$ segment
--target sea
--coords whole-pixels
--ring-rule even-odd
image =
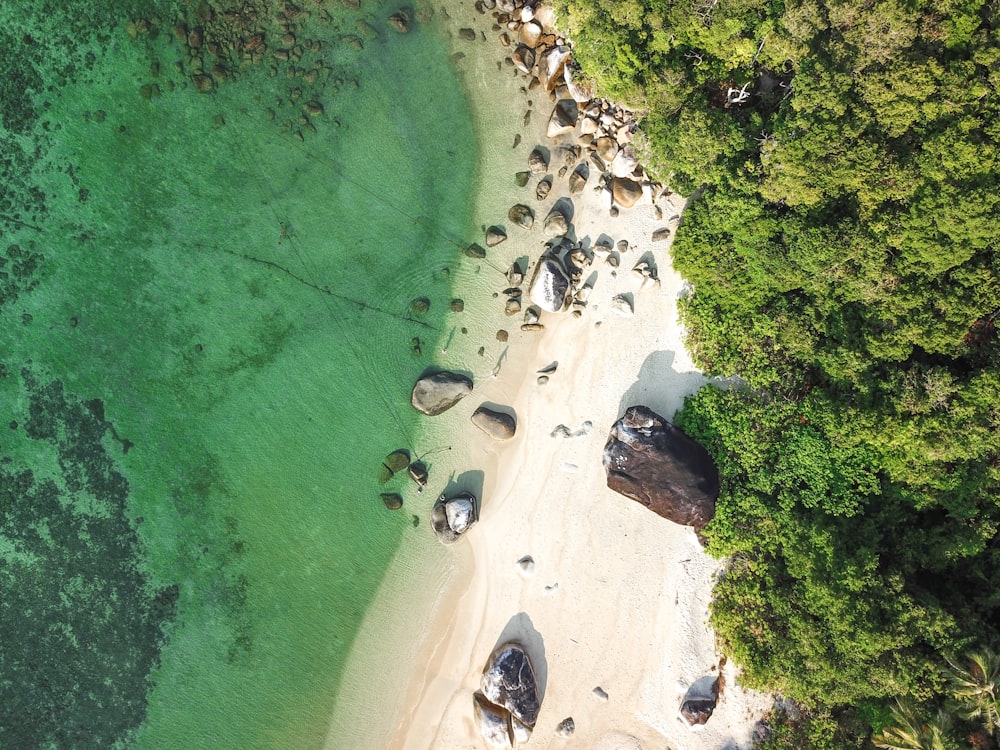
[[[327,735],[346,661],[387,567],[409,538],[430,539],[426,515],[436,489],[420,494],[405,470],[387,471],[387,456],[397,450],[434,468],[436,445],[409,404],[410,388],[456,338],[469,337],[475,301],[458,299],[456,276],[473,273],[463,250],[479,233],[470,211],[480,146],[467,95],[440,27],[446,7],[360,0],[5,0],[0,10],[0,748],[337,748]],[[382,494],[399,494],[403,508],[387,509]],[[358,722],[387,720],[374,709]]]

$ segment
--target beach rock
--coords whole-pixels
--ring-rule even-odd
[[[541,149],[536,147],[529,155],[528,160],[528,164],[530,171],[537,174],[546,172],[548,168],[548,159],[546,155]]]
[[[430,307],[430,300],[426,297],[418,297],[410,301],[409,308],[410,314],[419,317],[426,315]]]
[[[509,440],[514,437],[516,430],[516,421],[514,417],[507,413],[496,411],[481,405],[471,416],[471,422],[492,438],[499,441]]]
[[[612,180],[612,192],[613,200],[620,206],[624,208],[630,208],[635,205],[642,196],[642,188],[640,184],[628,178],[617,177]]]
[[[575,730],[575,723],[572,717],[567,717],[558,724],[555,731],[556,735],[560,737],[569,737],[573,735]]]
[[[523,283],[524,277],[524,271],[523,269],[518,261],[514,261],[511,266],[506,275],[509,284],[513,287],[518,287]]]
[[[587,176],[584,172],[586,168],[581,165],[576,168],[570,175],[568,181],[570,194],[573,195],[578,194],[583,191],[587,181]]]
[[[507,710],[512,717],[529,729],[534,728],[540,709],[540,699],[533,669],[529,657],[521,645],[515,642],[507,642],[499,647],[492,653],[484,670],[480,686],[483,694],[490,702]]]
[[[450,308],[453,312],[458,313],[463,312],[465,308],[464,304],[464,300],[457,298],[453,298],[450,303]]]
[[[529,290],[529,296],[533,303],[543,310],[555,313],[565,311],[569,301],[570,281],[561,263],[550,257],[545,257],[538,263]]]
[[[527,184],[530,177],[531,173],[530,171],[523,171],[515,173],[515,184],[519,187],[525,187]]]
[[[443,493],[436,502],[431,513],[431,525],[441,543],[450,544],[456,541],[478,521],[478,510],[475,496],[468,492],[463,491],[450,498]]]
[[[546,218],[544,224],[544,229],[547,235],[554,237],[564,235],[569,231],[569,224],[564,213],[558,210],[552,210]]]
[[[593,135],[599,130],[599,122],[588,116],[582,118],[580,121],[580,136]]]
[[[543,32],[541,25],[537,20],[531,20],[522,24],[519,30],[519,37],[522,44],[529,48],[535,48],[538,44]]]
[[[719,493],[719,477],[717,469],[707,451],[672,424],[645,406],[632,406],[613,426],[604,449],[603,458],[609,488],[640,503],[659,515],[678,524],[693,526],[696,531],[701,531],[714,515],[715,501]]]
[[[516,68],[523,73],[529,74],[535,63],[536,57],[535,50],[528,46],[522,44],[517,46],[511,56],[511,60]]]
[[[487,228],[485,240],[487,247],[494,247],[507,239],[507,234],[501,227],[494,225]]]
[[[669,240],[671,233],[670,228],[661,228],[654,231],[652,235],[652,242],[663,242]]]
[[[634,313],[634,308],[631,300],[626,294],[618,294],[611,300],[610,307],[612,312],[622,317],[632,317]]]
[[[466,247],[464,254],[468,257],[475,259],[482,259],[486,257],[486,250],[476,243],[472,243]]]
[[[476,31],[473,29],[468,27],[464,27],[459,29],[458,35],[462,40],[471,42],[476,41],[477,37]]]
[[[611,162],[609,168],[613,176],[618,177],[630,177],[636,174],[640,167],[637,159],[634,154],[633,150],[629,145],[622,148]]]
[[[600,686],[596,686],[592,691],[593,695],[599,700],[603,702],[607,702],[609,698],[607,691]]]
[[[570,131],[575,127],[578,116],[577,102],[572,99],[560,99],[556,104],[550,117],[547,128],[547,137],[554,138],[562,134]]]
[[[499,329],[496,334],[496,338],[498,342],[503,343],[508,342],[509,338],[509,332],[503,329]]]
[[[544,325],[536,322],[537,323],[525,323],[520,326],[520,330],[526,332],[540,332],[544,330]]]
[[[532,229],[534,218],[534,213],[528,206],[521,204],[517,204],[508,211],[508,218],[516,225],[528,230]]]
[[[494,705],[478,690],[474,695],[474,715],[482,736],[491,750],[511,750],[513,746],[509,730],[509,712],[503,708]]]
[[[538,79],[546,91],[551,91],[562,83],[564,66],[571,57],[571,50],[566,46],[559,45],[547,49],[540,57],[538,61]]]
[[[613,138],[607,136],[603,136],[596,139],[594,145],[597,154],[604,162],[609,163],[618,155],[619,149],[617,141]]]
[[[719,679],[707,677],[697,680],[688,690],[685,695],[680,708],[680,713],[689,726],[704,725],[712,715],[717,704],[719,693]]]
[[[536,198],[540,201],[544,200],[548,195],[552,186],[552,180],[550,177],[546,177],[538,182],[536,189]]]
[[[521,301],[517,298],[509,298],[506,302],[504,311],[506,315],[511,316],[517,315],[521,310]]]
[[[448,371],[440,371],[420,378],[415,384],[411,394],[411,403],[413,407],[422,413],[429,416],[437,416],[452,407],[473,390],[473,383],[469,378],[461,374]]]
[[[590,82],[583,80],[580,70],[576,64],[567,63],[564,67],[564,71],[563,75],[566,86],[572,98],[579,103],[584,104],[592,100],[594,93],[592,84]]]

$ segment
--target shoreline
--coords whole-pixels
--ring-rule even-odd
[[[451,548],[439,545],[423,523],[415,532],[431,537],[428,543],[405,543],[390,568],[357,638],[325,747],[334,749],[349,733],[352,747],[418,750],[485,746],[472,717],[472,696],[490,651],[503,640],[517,638],[531,650],[544,700],[531,747],[566,746],[555,726],[569,716],[577,726],[571,743],[603,750],[671,746],[696,750],[748,747],[754,724],[772,703],[769,697],[740,690],[734,668],[720,661],[707,620],[712,584],[722,565],[703,553],[691,529],[675,525],[607,489],[601,456],[608,431],[627,406],[643,403],[670,420],[686,396],[706,382],[685,351],[675,305],[686,284],[671,268],[669,250],[684,202],[673,194],[655,203],[647,185],[637,205],[612,216],[610,192],[597,189],[594,168],[582,193],[570,195],[566,175],[557,176],[559,147],[576,143],[575,132],[550,141],[544,132],[553,105],[542,89],[529,90],[522,75],[503,81],[511,72],[490,17],[453,1],[454,12],[443,22],[464,80],[482,146],[473,222],[507,227],[508,240],[488,250],[484,266],[463,259],[455,286],[461,290],[463,278],[483,288],[482,270],[498,293],[507,283],[493,280],[492,271],[526,255],[533,267],[547,237],[541,223],[556,201],[572,202],[571,232],[588,248],[600,238],[629,243],[617,268],[596,258],[583,277],[595,274],[592,295],[580,315],[542,313],[543,331],[520,331],[521,316],[504,317],[504,296],[485,300],[474,321],[487,329],[492,322],[511,332],[507,348],[493,340],[482,359],[473,352],[481,337],[459,337],[434,363],[442,367],[475,372],[475,392],[446,414],[427,421],[429,444],[445,436],[458,447],[438,462],[454,476],[479,475],[480,523]],[[721,668],[727,686],[708,725],[691,730],[677,712],[685,687]],[[468,423],[470,412],[482,403],[510,406],[518,418],[517,436],[504,443],[494,442]],[[527,170],[527,154],[538,144],[552,150],[550,170],[531,176],[526,187],[514,186],[514,171]],[[511,225],[505,213],[512,203],[523,203],[535,210],[535,225],[529,232]],[[357,707],[378,700],[378,720],[388,726],[357,728]],[[659,285],[646,285],[630,271],[641,259],[658,267]],[[614,296],[627,295],[635,314],[624,318],[611,310]],[[552,192],[540,201],[534,187],[546,173],[552,177]],[[462,39],[459,29],[472,26],[486,41]],[[557,362],[545,385],[536,383],[537,371]],[[516,563],[526,555],[535,560],[529,576]],[[670,227],[669,240],[653,243],[654,231]],[[526,108],[533,109],[531,124],[520,125]],[[498,374],[486,369],[499,351]],[[572,437],[552,436],[561,424]],[[510,147],[515,133],[522,135],[520,146]],[[604,701],[594,694],[598,686],[608,694]]]

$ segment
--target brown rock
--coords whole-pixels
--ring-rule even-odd
[[[533,227],[534,216],[533,212],[529,207],[522,204],[517,204],[510,209],[508,215],[509,219],[515,224],[525,229],[529,230]]]
[[[622,177],[615,177],[612,182],[612,194],[615,203],[624,208],[630,208],[635,205],[642,196],[642,189],[641,185],[633,180]]]
[[[471,422],[492,438],[499,441],[509,440],[514,437],[516,430],[516,419],[509,414],[490,409],[485,406],[480,406],[471,416]]]
[[[614,425],[604,449],[603,459],[609,488],[640,503],[659,515],[678,524],[692,526],[699,532],[714,516],[715,501],[719,493],[719,477],[717,469],[707,451],[673,425],[645,406],[632,406]]]

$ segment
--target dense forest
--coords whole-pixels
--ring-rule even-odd
[[[745,682],[789,699],[760,748],[997,748],[1000,632],[1000,360],[996,330],[1000,299],[997,217],[1000,199],[1000,2],[951,0],[559,0],[559,21],[575,41],[575,56],[603,95],[629,104],[643,115],[645,161],[674,190],[692,196],[673,248],[675,266],[694,288],[681,307],[690,349],[706,373],[739,376],[743,386],[726,391],[708,386],[687,401],[676,422],[713,452],[724,479],[715,519],[706,531],[709,550],[729,563],[715,590],[712,618],[722,644],[743,668]]]

